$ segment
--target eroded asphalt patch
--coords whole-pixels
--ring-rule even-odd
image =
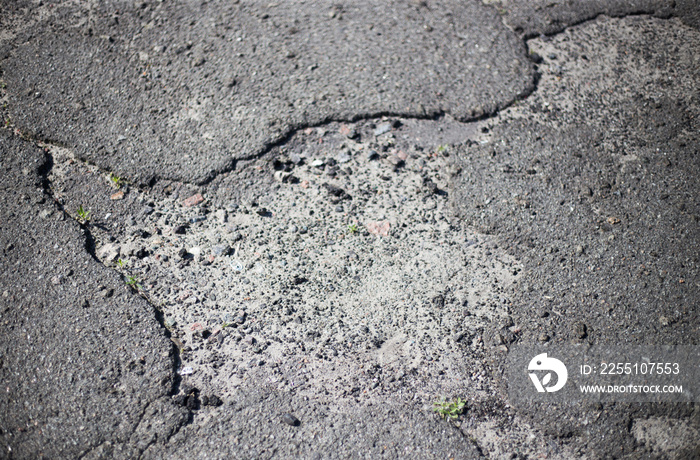
[[[308,404],[330,403],[341,413],[374,405],[399,404],[427,412],[439,399],[467,398],[474,406],[502,404],[490,382],[483,337],[485,328],[498,323],[510,338],[519,332],[509,315],[511,284],[522,268],[492,237],[476,233],[451,217],[448,194],[449,146],[426,148],[405,140],[400,119],[352,124],[335,124],[304,130],[262,159],[245,166],[256,175],[276,178],[273,188],[265,183],[263,195],[244,198],[241,204],[216,205],[239,180],[238,171],[218,179],[206,193],[171,183],[161,197],[129,187],[129,197],[145,204],[139,217],[128,219],[124,226],[118,216],[94,213],[90,226],[96,239],[95,252],[102,262],[121,271],[125,279],[164,313],[164,321],[181,351],[182,403],[194,386],[209,401],[230,401],[243,388],[262,386],[312,401]],[[109,191],[109,178],[98,170],[63,156],[56,148],[51,180],[56,197],[65,194],[73,176],[86,175]],[[112,188],[110,196],[121,202],[126,189]],[[120,228],[116,233],[109,231],[113,224]]]

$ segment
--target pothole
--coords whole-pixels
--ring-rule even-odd
[[[226,203],[228,196],[246,196],[232,192],[246,172],[234,171],[203,192],[183,187],[167,195],[118,187],[96,169],[72,160],[56,148],[51,181],[56,196],[69,196],[83,178],[93,176],[114,203],[142,203],[139,213],[133,204],[122,208],[124,216],[103,214],[92,205],[91,231],[95,238],[95,253],[102,262],[124,273],[125,281],[163,311],[165,323],[181,351],[183,382],[229,398],[241,384],[265,384],[317,398],[371,399],[407,393],[414,399],[434,400],[437,395],[487,391],[487,375],[482,361],[484,332],[491,325],[506,325],[511,340],[518,328],[509,322],[508,288],[521,268],[492,237],[475,233],[451,217],[447,192],[449,146],[424,147],[407,133],[420,132],[413,121],[381,120],[375,123],[333,124],[296,133],[284,146],[274,148],[268,156],[244,167],[262,178],[250,187],[266,193]]]

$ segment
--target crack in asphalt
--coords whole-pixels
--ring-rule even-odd
[[[82,222],[65,210],[64,204],[53,194],[52,183],[49,177],[55,165],[54,158],[47,146],[52,145],[45,142],[33,140],[15,132],[12,134],[27,142],[32,143],[43,150],[46,160],[38,171],[41,181],[43,193],[47,195],[62,214],[77,223],[81,229],[85,239],[84,249],[95,261],[109,270],[117,273],[124,281],[124,275],[105,264],[95,254],[95,241],[88,222]],[[178,372],[181,362],[178,348],[172,340],[170,340],[172,364],[172,370],[171,387],[167,396],[177,395],[182,378]],[[165,324],[163,311],[156,306],[146,295],[139,291],[131,288],[130,291],[144,299],[153,310],[156,320],[167,338],[171,339],[171,333]],[[133,429],[125,441],[126,444],[136,432],[143,421],[147,410],[161,397],[157,397],[145,406],[138,417]],[[168,436],[168,440],[179,431],[181,427],[192,422],[193,415],[190,410],[188,418],[184,423],[175,425],[172,433]],[[98,448],[107,441],[101,440],[78,457],[83,458],[91,452]],[[139,452],[139,456],[151,445],[157,442],[157,434],[152,441],[143,449]]]
[[[197,186],[206,186],[219,177],[230,173],[236,170],[238,164],[261,159],[268,155],[272,150],[285,144],[297,133],[309,128],[315,128],[334,123],[353,123],[380,119],[384,117],[395,117],[410,120],[434,121],[439,123],[446,115],[451,115],[450,111],[438,110],[424,116],[418,116],[396,111],[382,111],[363,114],[359,113],[349,117],[328,117],[316,123],[302,124],[292,127],[276,138],[267,143],[257,152],[243,157],[230,159],[228,165],[216,171],[211,171],[202,181],[177,180],[153,175],[148,184],[131,184],[142,190],[151,189],[160,180],[166,180],[176,183]],[[502,22],[515,36],[520,36],[525,49],[525,56],[528,60],[536,65],[537,61],[532,54],[528,42],[541,36],[554,37],[564,32],[571,27],[595,21],[602,17],[612,17],[619,18],[639,16],[657,17],[647,11],[640,10],[619,15],[608,15],[604,13],[600,13],[565,24],[558,30],[544,34],[518,32],[502,17]],[[504,111],[514,106],[517,102],[525,100],[538,91],[540,73],[535,69],[530,80],[521,93],[489,112],[482,113],[477,116],[461,119],[454,118],[454,122],[463,125],[496,118]],[[61,148],[72,149],[72,147],[54,139],[37,135],[29,131],[31,127],[24,130],[15,127],[9,115],[5,114],[5,120],[10,122],[8,127],[13,128],[20,132],[23,139]],[[75,157],[76,160],[95,167],[107,174],[115,172],[107,168],[101,167],[90,161]],[[674,17],[670,15],[658,18],[665,21]],[[0,72],[0,83],[4,81]],[[4,107],[2,113],[8,112]]]
[[[383,117],[392,117],[410,120],[418,120],[439,122],[451,113],[440,110],[422,117],[399,112],[383,111],[366,114],[356,114],[351,117],[342,117],[338,118],[330,117],[316,123],[298,125],[289,129],[278,138],[264,145],[260,151],[240,158],[232,159],[227,166],[218,171],[212,171],[203,181],[171,180],[177,183],[199,186],[206,186],[218,177],[235,171],[237,164],[261,159],[268,155],[272,150],[285,144],[297,133],[309,128],[315,128],[334,123],[354,123],[379,119]],[[521,37],[525,48],[525,57],[534,64],[538,64],[531,51],[528,42],[533,39],[543,36],[550,38],[566,32],[569,28],[598,20],[601,16],[619,18],[639,16],[654,16],[646,11],[641,10],[623,14],[611,16],[601,13],[563,25],[559,30],[544,34],[532,33],[528,34],[518,33],[503,18],[503,23],[512,33]],[[514,106],[517,102],[525,100],[538,91],[540,74],[537,70],[533,70],[532,77],[522,92],[492,111],[462,120],[454,118],[455,123],[464,125],[496,118],[504,111]],[[153,186],[157,180],[163,179],[154,175],[149,186]],[[674,16],[660,17],[660,19],[668,20]]]

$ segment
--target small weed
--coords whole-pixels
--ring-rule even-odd
[[[357,233],[359,230],[357,224],[353,223],[353,224],[348,225],[348,231],[353,234]]]
[[[118,188],[120,188],[125,184],[125,180],[122,178],[110,172],[109,179],[112,183],[112,184]]]
[[[141,290],[142,288],[140,284],[138,279],[132,276],[128,277],[126,281],[126,285],[131,287],[137,290]]]
[[[447,150],[448,146],[443,144],[444,145],[439,145],[436,149],[436,154],[444,154]]]
[[[126,266],[126,262],[120,258],[120,259],[117,260],[116,264],[118,268],[122,269]]]
[[[225,328],[233,326],[233,323],[225,322],[223,322],[221,326],[221,329],[225,329]]]
[[[438,413],[443,419],[449,418],[453,420],[457,419],[459,415],[463,413],[466,405],[466,400],[461,400],[463,399],[459,398],[455,401],[443,401],[434,403],[434,411]]]
[[[82,205],[80,205],[76,211],[78,219],[79,220],[83,223],[87,223],[90,219],[90,212],[84,209]]]

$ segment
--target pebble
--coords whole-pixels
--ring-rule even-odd
[[[352,127],[347,125],[341,125],[339,129],[340,134],[345,136],[350,139],[356,138],[357,136],[356,130]]]
[[[218,396],[214,395],[210,395],[209,398],[209,405],[217,407],[223,404],[224,402]]]
[[[301,422],[300,421],[300,420],[293,415],[289,413],[284,413],[281,418],[283,423],[284,423],[291,426],[299,426]]]
[[[296,275],[294,275],[292,279],[293,284],[295,285],[299,285],[304,283],[308,281],[305,277]]]
[[[236,320],[240,325],[244,324],[246,319],[247,315],[245,312],[241,312],[236,318]]]
[[[390,223],[387,221],[378,222],[380,221],[376,221],[372,222],[369,222],[365,225],[370,234],[374,234],[380,236],[388,236],[390,228]]]
[[[336,205],[335,212],[341,213],[344,212],[344,207],[342,205],[338,205],[337,207]]]
[[[226,210],[222,209],[218,209],[215,213],[216,218],[218,222],[222,223],[226,223],[228,220],[228,216]]]
[[[445,299],[443,295],[439,294],[432,299],[432,302],[435,307],[440,309],[444,308],[445,304]]]
[[[186,207],[191,207],[196,205],[199,204],[205,200],[201,194],[195,194],[185,199],[182,204]]]
[[[350,195],[347,194],[344,189],[324,182],[323,187],[327,190],[329,194],[338,199],[341,200],[351,199]]]
[[[312,161],[311,165],[318,168],[321,168],[325,166],[325,162],[323,160],[319,159]]]
[[[507,328],[502,328],[496,335],[495,345],[499,345],[503,344],[506,345],[512,343],[516,340],[515,334]]]
[[[439,190],[437,184],[429,178],[425,178],[423,181],[423,186],[427,193],[432,194],[436,194]]]
[[[275,172],[274,176],[277,181],[283,183],[295,182],[296,180],[292,174],[291,172],[288,172],[280,170]]]
[[[202,404],[216,407],[221,406],[223,403],[221,399],[217,396],[212,394],[213,395],[205,396],[202,399]]]
[[[379,136],[388,132],[391,130],[391,123],[387,122],[383,123],[382,123],[375,128],[374,132],[374,136]]]
[[[338,163],[346,163],[350,161],[351,159],[350,155],[344,151],[337,156],[337,159]]]
[[[112,194],[111,193],[110,199],[114,201],[121,200],[123,199],[125,194],[123,190],[120,190],[116,192]]]
[[[228,245],[227,245],[221,244],[223,245],[216,245],[212,247],[212,253],[216,256],[223,256],[228,255],[231,249]]]

